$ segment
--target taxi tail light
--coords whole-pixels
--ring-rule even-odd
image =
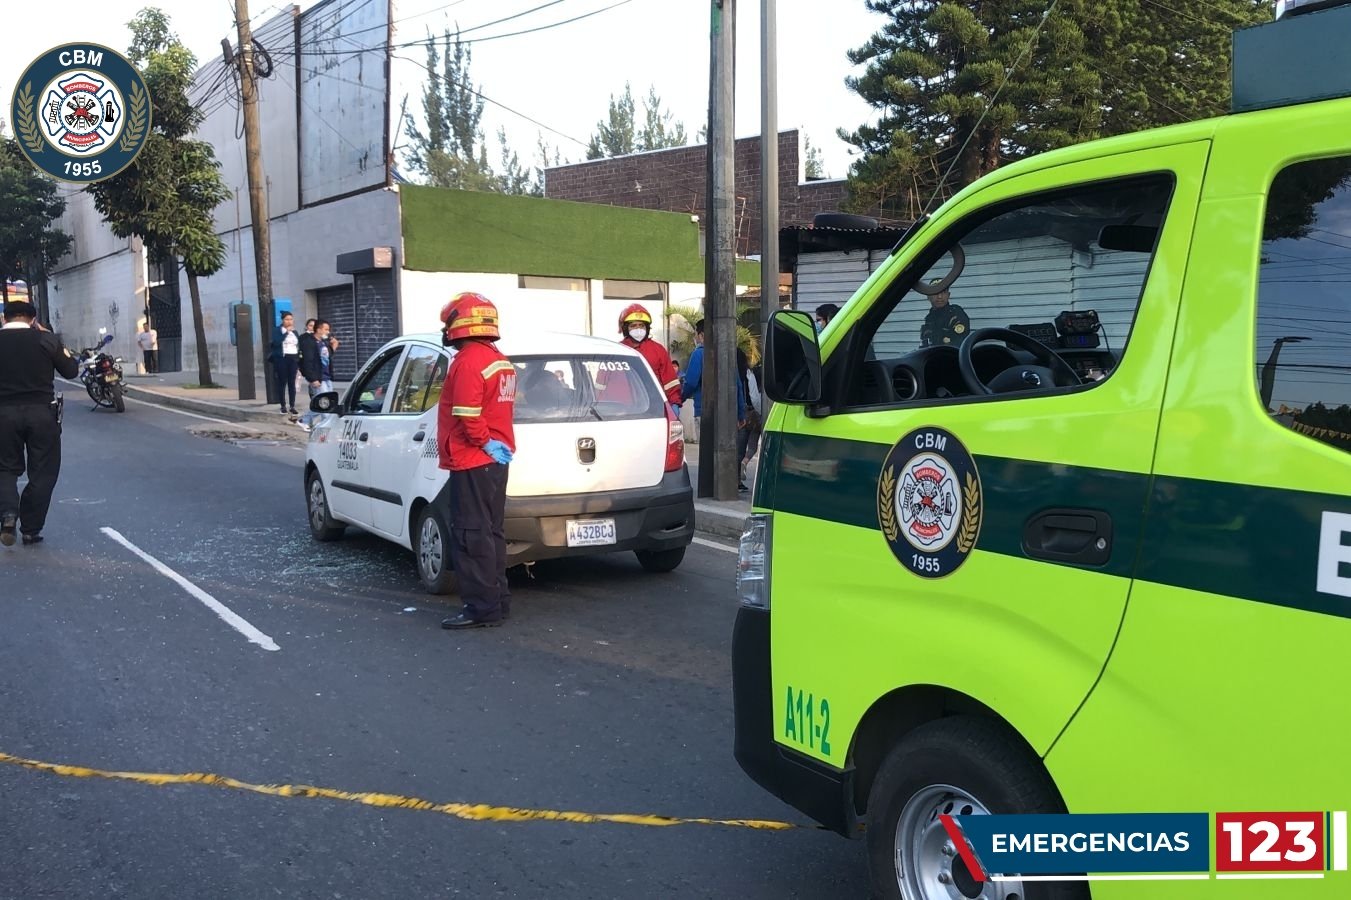
[[[769,515],[756,514],[748,517],[745,531],[740,540],[737,574],[737,596],[741,606],[768,611],[770,604],[770,554],[772,531],[772,521]]]
[[[685,463],[683,431],[683,426],[668,404],[666,410],[666,416],[668,423],[668,441],[665,462],[665,472],[676,472],[681,470]]]

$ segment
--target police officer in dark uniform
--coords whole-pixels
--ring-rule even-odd
[[[54,402],[54,373],[73,379],[78,371],[78,363],[56,337],[36,322],[37,310],[28,301],[16,301],[4,305],[4,325],[0,329],[0,544],[12,547],[19,527],[25,545],[39,543],[59,473],[61,431]],[[16,482],[27,469],[28,482],[21,499]]]
[[[931,307],[925,318],[921,328],[921,346],[958,345],[970,330],[970,318],[959,305],[949,303],[950,295],[949,290],[945,289],[929,296]],[[931,283],[940,283],[941,279]]]

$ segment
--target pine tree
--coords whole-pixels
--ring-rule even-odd
[[[447,29],[439,46],[429,33],[426,68],[427,76],[422,102],[425,131],[410,112],[404,116],[409,138],[406,159],[411,169],[425,175],[428,183],[435,186],[471,190],[500,190],[501,183],[489,164],[481,123],[484,99],[472,80],[471,71],[472,49]]]
[[[637,125],[636,108],[630,84],[626,82],[624,93],[619,97],[611,95],[607,117],[598,123],[596,132],[590,140],[586,156],[587,160],[627,155],[638,152],[684,146],[688,141],[683,123],[675,120],[672,112],[662,109],[662,102],[653,84],[644,103],[644,120],[641,128]]]
[[[888,19],[865,45],[849,53],[850,62],[867,66],[862,75],[848,79],[848,85],[879,111],[878,121],[839,135],[863,152],[850,171],[852,206],[909,219],[1006,162],[1076,142],[1224,112],[1229,98],[1229,31],[1270,17],[1264,0],[1169,0],[1169,13],[1150,0],[1060,0],[1048,16],[1048,0],[867,0],[867,7]]]

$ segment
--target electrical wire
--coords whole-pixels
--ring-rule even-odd
[[[1051,0],[1050,4],[1035,27],[1032,35],[1012,65],[1005,69],[1004,76],[996,90],[987,103],[980,116],[937,184],[934,192],[921,213],[921,218],[929,213],[934,203],[944,188],[951,173],[961,159],[962,155],[973,139],[1012,75],[1023,59],[1032,49],[1039,38],[1040,32],[1058,4],[1058,0]]]

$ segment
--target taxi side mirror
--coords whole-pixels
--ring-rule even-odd
[[[310,411],[318,413],[328,413],[337,412],[340,403],[339,394],[335,391],[320,393],[311,399],[310,407]]]
[[[803,405],[820,402],[822,391],[821,356],[812,315],[802,311],[779,310],[771,316],[764,352],[765,392],[773,402]]]

